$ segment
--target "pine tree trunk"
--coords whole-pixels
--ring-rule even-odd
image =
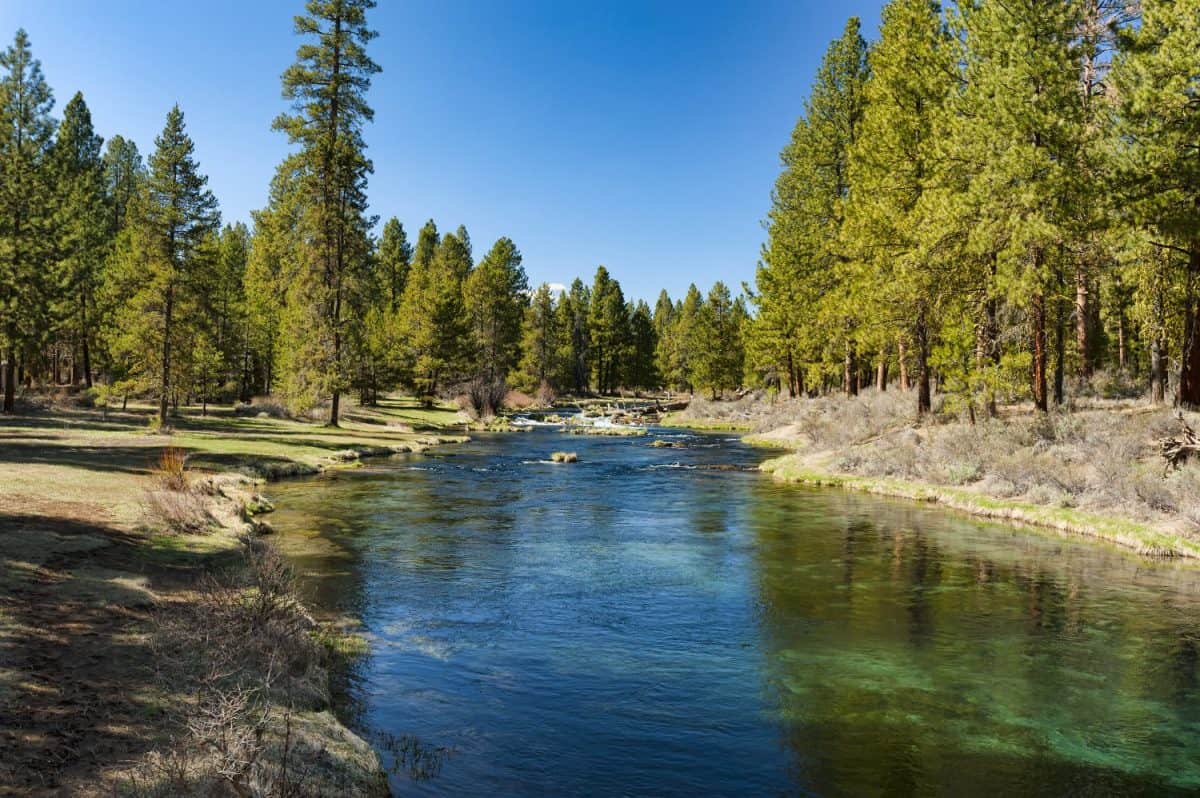
[[[853,396],[858,394],[858,370],[855,345],[854,341],[850,340],[845,343],[845,352],[843,378],[843,390],[847,396]]]
[[[1126,320],[1123,306],[1118,313],[1118,363],[1119,367],[1122,372],[1126,371],[1127,367],[1126,332]]]
[[[1054,332],[1055,358],[1054,381],[1054,401],[1056,405],[1062,405],[1065,398],[1064,382],[1065,378],[1065,322],[1064,301],[1059,297],[1055,297],[1055,328]]]
[[[1156,336],[1152,341],[1150,354],[1151,360],[1150,364],[1152,401],[1156,404],[1161,404],[1165,402],[1165,395],[1167,375],[1166,352],[1166,343]]]
[[[4,368],[4,376],[3,378],[4,386],[3,409],[5,413],[13,413],[15,406],[15,393],[16,371],[15,367],[16,355],[15,351],[11,343],[6,354],[7,359]],[[13,334],[10,329],[9,337],[12,341]]]
[[[908,392],[910,389],[909,378],[907,366],[907,349],[905,341],[902,336],[898,336],[897,341],[899,381],[899,387],[902,392]]]
[[[167,424],[168,406],[168,396],[170,388],[170,340],[174,295],[173,287],[168,283],[165,299],[163,333],[161,389],[159,408],[159,420],[160,428],[165,428]]]
[[[1045,413],[1048,409],[1047,384],[1047,345],[1045,299],[1044,294],[1038,293],[1033,296],[1031,303],[1032,343],[1032,394],[1035,408]]]
[[[1196,295],[1196,286],[1200,278],[1200,239],[1192,242],[1188,268],[1188,287],[1185,330],[1185,339],[1181,357],[1182,362],[1177,404],[1188,409],[1200,409],[1200,300]]]
[[[917,350],[916,355],[918,403],[918,416],[925,416],[931,412],[931,396],[930,373],[928,360],[929,352],[928,327],[923,306],[918,313],[914,329],[914,337]]]
[[[887,389],[888,369],[887,352],[881,352],[877,368],[877,373],[876,377],[877,387],[880,392],[885,392]]]
[[[1076,346],[1079,359],[1077,374],[1080,379],[1088,379],[1093,375],[1092,348],[1090,339],[1091,323],[1091,310],[1089,306],[1088,275],[1083,265],[1078,264],[1075,273],[1075,300],[1074,313]]]
[[[93,382],[88,331],[86,312],[86,302],[84,302],[82,309],[82,361],[85,386],[89,389],[93,387]]]
[[[797,387],[796,372],[794,363],[793,354],[789,351],[787,355],[788,387],[789,397],[794,399],[797,395],[796,385]]]

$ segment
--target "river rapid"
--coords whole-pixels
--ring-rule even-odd
[[[307,600],[320,611],[361,620],[371,648],[341,679],[341,710],[378,746],[399,795],[1160,795],[1200,793],[1200,571],[1186,564],[1156,562],[1094,543],[986,523],[905,502],[777,484],[753,470],[766,454],[729,436],[654,429],[648,437],[586,437],[539,429],[517,434],[481,435],[469,443],[272,486],[280,546],[299,570]],[[578,452],[578,464],[548,464],[557,450]],[[653,448],[656,438],[683,448]]]

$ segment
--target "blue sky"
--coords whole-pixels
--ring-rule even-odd
[[[415,2],[381,0],[370,21],[379,34],[370,52],[383,69],[369,95],[377,116],[366,134],[376,171],[369,186],[373,213],[400,218],[411,235],[431,216],[444,231],[466,224],[479,257],[499,235],[509,235],[523,252],[531,282],[565,282],[605,264],[631,296],[652,300],[664,286],[676,297],[693,281],[705,289],[718,278],[736,287],[753,277],[778,160],[825,48],[853,13],[861,17],[869,37],[877,28],[881,0],[725,2],[499,2]],[[0,35],[7,43],[18,26],[26,28],[61,108],[76,90],[83,91],[100,134],[132,137],[147,154],[173,102],[183,107],[201,164],[228,220],[243,219],[264,203],[269,179],[287,144],[269,123],[283,109],[278,76],[292,60],[297,41],[290,26],[302,0],[92,0],[0,0]]]

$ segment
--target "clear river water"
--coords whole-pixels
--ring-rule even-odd
[[[342,709],[381,752],[397,795],[1048,795],[1164,795],[1200,793],[1200,570],[1182,564],[1150,561],[1091,542],[985,523],[905,502],[777,484],[751,469],[767,455],[727,435],[658,430],[643,438],[575,437],[540,428],[375,462],[370,467],[270,486],[280,543],[301,574],[306,597],[317,609],[360,619],[371,649],[340,681]],[[578,452],[579,463],[557,466],[544,462],[555,449]],[[651,448],[659,436],[686,448]]]

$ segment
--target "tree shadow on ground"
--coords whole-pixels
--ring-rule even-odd
[[[156,612],[169,612],[175,602],[159,600],[173,590],[193,584],[197,574],[216,567],[224,557],[166,548],[159,551],[138,535],[87,521],[0,512],[0,558],[6,571],[0,594],[0,795],[75,794],[78,788],[102,783],[103,768],[135,759],[162,742],[163,716],[171,704],[187,697],[167,695],[154,679],[152,653],[145,633],[152,628]]]

